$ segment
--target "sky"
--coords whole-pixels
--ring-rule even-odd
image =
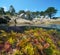
[[[13,6],[15,9],[17,13],[19,10],[23,10],[28,11],[26,10],[35,11],[43,11],[47,9],[49,7],[55,7],[58,11],[56,15],[54,16],[59,16],[60,18],[60,4],[59,0],[0,0],[0,7],[4,7],[6,12],[8,9],[9,11],[9,6],[12,5],[13,5]]]

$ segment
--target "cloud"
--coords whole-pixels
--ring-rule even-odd
[[[4,10],[7,11],[7,7],[5,6],[3,6]]]
[[[25,9],[25,11],[28,11],[28,9]]]

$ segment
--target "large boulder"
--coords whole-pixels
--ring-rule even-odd
[[[4,17],[0,17],[0,24],[7,24],[10,20],[11,19],[7,16],[2,16]]]
[[[17,24],[31,24],[31,21],[24,19],[20,18],[22,19],[16,19]]]

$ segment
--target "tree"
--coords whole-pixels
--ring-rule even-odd
[[[45,11],[47,15],[51,18],[57,13],[57,10],[53,7],[49,7],[49,9],[48,7],[46,11]]]
[[[37,12],[32,12],[32,14],[33,18],[38,17],[39,17],[40,13],[39,11],[35,11]]]
[[[36,13],[36,17],[39,17],[40,16],[40,12],[38,11],[34,12]]]
[[[32,12],[32,17],[35,18],[36,16],[36,12]]]
[[[43,11],[41,11],[40,14],[40,16],[45,16],[45,12]]]
[[[5,13],[4,8],[2,7],[0,7],[0,15],[4,15]]]
[[[5,15],[10,15],[10,12],[8,11],[4,12],[7,14]]]
[[[40,16],[44,16],[45,17],[46,16],[46,12],[45,11],[41,11],[40,14]]]
[[[25,15],[25,11],[23,10],[21,10],[17,13],[19,14],[24,13]]]
[[[32,20],[31,12],[30,11],[26,11],[26,13],[27,17],[25,17],[29,20]]]
[[[11,15],[14,15],[15,14],[15,10],[13,6],[11,4],[9,11]]]

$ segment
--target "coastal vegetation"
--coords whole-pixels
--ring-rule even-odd
[[[60,32],[57,32],[57,30],[48,30],[48,31],[45,29],[40,28],[37,28],[33,29],[29,29],[24,31],[23,33],[11,31],[12,32],[7,32],[3,30],[0,30],[0,55],[60,55]]]
[[[19,14],[22,14],[23,13],[27,15],[27,19],[26,17],[25,19],[31,20],[36,17],[39,18],[37,17],[43,16],[45,16],[43,17],[47,16],[51,18],[53,18],[53,16],[57,13],[57,9],[54,7],[49,7],[44,11],[35,11],[35,12],[27,10],[28,11],[21,10],[18,12],[16,12],[15,8],[11,5],[9,8],[9,10],[5,11],[3,7],[0,7],[0,17],[2,15],[15,16]],[[24,17],[23,16],[23,18],[24,18]]]
[[[1,21],[0,21],[0,24],[9,24],[11,27],[12,25],[16,25],[17,24],[17,26],[20,25],[23,23],[23,24],[50,24],[50,23],[53,23],[53,21],[54,21],[55,24],[55,20],[54,19],[59,19],[55,17],[55,18],[54,18],[54,16],[57,13],[57,9],[55,7],[49,7],[45,11],[30,11],[30,10],[24,11],[24,10],[19,10],[19,12],[16,12],[15,8],[12,5],[9,7],[9,10],[5,11],[3,7],[0,7],[0,19]],[[58,21],[58,20],[56,20],[60,24]],[[35,20],[36,17],[36,20]],[[9,17],[7,18],[7,17]],[[50,20],[50,19],[52,19]],[[54,20],[52,21],[52,20]],[[4,21],[2,22],[2,21]],[[24,22],[24,21],[26,21]],[[1,19],[2,18],[2,19]],[[22,19],[21,18],[22,18]]]

